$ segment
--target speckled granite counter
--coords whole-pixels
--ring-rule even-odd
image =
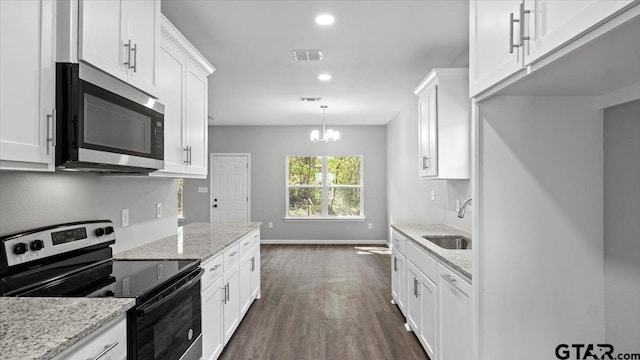
[[[471,250],[449,250],[440,247],[423,238],[424,235],[431,236],[443,236],[452,235],[463,236],[472,239],[471,234],[467,232],[446,225],[434,224],[391,224],[392,227],[408,237],[411,241],[419,246],[458,272],[466,277],[471,281],[472,277],[472,257]]]
[[[131,249],[115,254],[113,258],[123,260],[146,259],[197,259],[203,261],[215,255],[240,238],[259,227],[261,223],[254,222],[248,223],[210,223],[194,223],[186,225],[179,229],[177,234]]]
[[[135,305],[135,299],[117,298],[22,298],[0,297],[0,358],[8,360],[43,360],[50,359],[97,330]]]

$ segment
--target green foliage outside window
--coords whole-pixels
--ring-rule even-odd
[[[315,217],[326,216],[345,217],[362,216],[361,199],[362,185],[361,162],[361,156],[289,156],[287,160],[288,172],[288,217]]]

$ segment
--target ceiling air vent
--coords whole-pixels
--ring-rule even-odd
[[[305,102],[317,102],[322,100],[322,98],[320,97],[299,97],[300,101]]]
[[[295,49],[297,50],[292,50],[292,52],[294,60],[299,61],[317,61],[322,60],[323,56],[322,54],[322,50],[318,49]]]

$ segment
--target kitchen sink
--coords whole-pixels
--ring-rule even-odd
[[[455,250],[468,250],[472,249],[472,244],[471,239],[461,236],[421,236],[439,247],[446,249]]]

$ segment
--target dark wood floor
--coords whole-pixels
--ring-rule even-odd
[[[225,359],[314,359],[368,359],[428,359],[414,335],[403,328],[404,320],[398,308],[390,303],[390,257],[388,248],[346,246],[340,245],[261,245],[262,283],[261,299],[256,300],[220,358]]]

